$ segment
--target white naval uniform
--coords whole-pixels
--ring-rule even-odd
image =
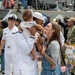
[[[27,39],[25,37],[23,34],[24,33],[16,33],[14,37],[16,44],[17,49],[16,52],[17,50],[16,55],[16,69],[15,67],[16,71],[15,75],[38,75],[38,64],[37,60],[33,61],[31,56],[30,53],[33,48],[34,44],[34,39],[31,38]]]
[[[15,44],[15,42],[13,38],[14,34],[18,31],[18,29],[15,25],[10,31],[8,27],[4,29],[3,34],[2,40],[3,40],[7,41],[5,43],[5,75],[11,75],[12,71],[11,73],[11,63],[12,65],[12,69],[14,70],[14,65],[15,53],[16,49]],[[12,72],[14,73],[14,71]]]
[[[60,40],[63,47],[64,45],[65,39],[61,31],[60,32]]]

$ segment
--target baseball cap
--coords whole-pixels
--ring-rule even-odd
[[[66,21],[75,21],[75,18],[73,17],[71,17],[71,18]]]
[[[45,19],[45,17],[39,12],[33,12],[33,17],[35,17],[36,18],[44,21]]]

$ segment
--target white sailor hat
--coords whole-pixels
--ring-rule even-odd
[[[64,23],[64,17],[63,16],[59,14],[60,15],[57,15],[55,19],[60,19],[62,23],[63,21]]]
[[[17,19],[17,16],[14,14],[10,14],[6,16],[6,19],[9,20],[13,20]]]
[[[33,12],[33,17],[35,17],[36,18],[44,21],[45,20],[45,16],[44,16],[39,12]]]

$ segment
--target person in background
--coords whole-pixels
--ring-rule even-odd
[[[64,23],[61,21],[62,20],[57,18],[56,21],[60,26],[61,27],[61,31],[63,34],[65,39],[65,43],[66,42],[68,29],[66,28],[68,27],[67,24],[68,21],[66,19],[66,23]]]
[[[33,0],[27,0],[27,2],[28,6],[32,6],[32,4]]]
[[[8,8],[6,9],[11,8],[11,10],[14,6],[14,0],[3,0],[3,2],[4,8]]]
[[[27,7],[27,0],[20,0],[22,1],[22,5],[25,10]]]
[[[6,17],[8,17],[8,27],[3,30],[3,34],[1,42],[1,46],[0,50],[1,52],[5,44],[5,57],[4,55],[5,59],[5,75],[10,75],[11,74],[12,75],[12,71],[14,75],[15,70],[14,72],[15,68],[15,65],[14,67],[15,63],[15,50],[16,52],[15,42],[13,37],[14,35],[18,30],[18,29],[15,25],[15,19],[18,17],[14,14],[10,14]],[[12,65],[12,66],[11,67],[11,65]]]
[[[50,24],[50,17],[47,17],[47,19],[45,23],[44,24],[45,27],[49,22]]]
[[[19,27],[21,22],[21,19],[17,18],[15,21],[15,26]]]
[[[66,21],[68,21],[68,25],[69,29],[67,35],[67,39],[66,43],[69,44],[75,44],[75,24],[74,26],[75,18],[73,17],[71,17],[71,18]]]
[[[0,32],[0,48],[1,46],[1,41],[3,33],[3,29],[7,27],[8,25],[9,24],[5,21],[0,21],[0,29],[1,27]],[[5,63],[4,56],[4,52],[5,48],[4,47],[1,53],[1,70],[2,74],[5,74]]]
[[[69,30],[68,28],[67,39],[66,44],[70,44],[68,45],[73,44],[75,44],[75,27],[74,22],[75,24],[75,18],[73,17],[72,17],[66,21],[68,21],[67,25],[68,23]],[[73,65],[73,68],[71,70],[71,74],[74,75],[75,71],[75,65]]]
[[[42,15],[45,16],[45,20],[44,27],[49,23],[50,23],[50,16],[49,16],[45,14]]]

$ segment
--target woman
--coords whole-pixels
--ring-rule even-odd
[[[60,56],[60,50],[61,46],[60,39],[60,28],[57,24],[53,23],[49,23],[45,28],[47,31],[46,36],[47,34],[47,43],[46,47],[43,46],[41,54],[43,55],[42,60],[42,70],[41,75],[60,75],[60,61],[59,63],[60,59],[59,60]]]

